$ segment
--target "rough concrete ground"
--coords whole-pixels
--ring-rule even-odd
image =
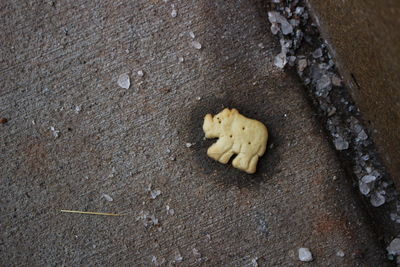
[[[180,265],[231,266],[253,266],[255,258],[261,266],[298,266],[297,248],[310,247],[315,259],[309,266],[385,266],[385,256],[353,190],[312,111],[299,81],[290,75],[275,68],[272,62],[279,49],[279,44],[270,33],[263,1],[186,1],[182,2],[144,1],[83,1],[51,2],[2,1],[1,6],[1,81],[0,115],[9,121],[0,127],[1,205],[1,257],[4,265],[126,265],[147,266],[164,261],[166,265],[173,261],[178,252],[184,258]],[[206,149],[213,141],[204,141],[201,126],[204,113],[220,111],[225,106],[236,107],[244,114],[266,123],[271,133],[267,155],[260,160],[258,173],[252,176],[212,161],[206,155]],[[122,218],[59,213],[61,209],[112,212],[126,214]],[[117,86],[117,77],[124,73],[129,73],[132,85],[128,91]],[[189,31],[193,31],[203,49],[197,50],[192,47]],[[149,184],[162,192],[156,199],[150,199]],[[50,130],[51,126],[60,133],[56,139]],[[338,250],[344,250],[345,257],[335,256]],[[112,196],[113,201],[104,200],[103,193]],[[143,78],[136,74],[139,69],[145,71]],[[177,11],[177,17],[170,16],[174,7]],[[175,211],[167,213],[167,205]],[[188,148],[185,143],[195,144]]]

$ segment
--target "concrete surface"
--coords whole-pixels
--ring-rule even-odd
[[[184,257],[180,265],[229,266],[253,266],[256,259],[260,266],[300,266],[296,251],[301,247],[309,247],[315,259],[309,266],[386,266],[385,255],[357,198],[353,197],[353,190],[309,105],[299,81],[290,75],[274,68],[272,62],[279,49],[279,44],[270,34],[264,1],[168,1],[136,1],[49,1],[2,1],[1,6],[1,78],[0,116],[8,119],[8,123],[0,125],[1,206],[1,229],[0,256],[4,265],[55,266],[107,265],[130,266],[147,266],[165,261],[164,265],[171,263],[178,252]],[[202,119],[206,112],[219,112],[224,106],[237,107],[244,115],[258,119],[268,126],[271,134],[267,154],[260,160],[258,173],[249,175],[206,158],[206,149],[213,141],[203,140]],[[123,213],[122,218],[59,213],[61,209]],[[117,87],[116,78],[124,72],[131,75],[131,88],[127,90]],[[201,50],[193,49],[188,31],[193,31],[202,46]],[[159,220],[159,224],[144,226],[146,212]],[[150,199],[149,184],[162,192],[156,199]],[[171,4],[175,4],[178,16],[171,17]],[[110,203],[101,196],[105,193],[114,198]],[[50,126],[60,133],[58,139],[53,136]],[[344,250],[345,257],[335,256],[338,250]],[[136,76],[139,69],[144,71],[144,77]],[[166,210],[167,205],[175,211],[173,215]],[[186,148],[187,142],[195,144]]]
[[[371,128],[377,130],[373,135],[387,167],[398,187],[400,186],[400,133],[399,129],[400,121],[400,38],[400,2],[396,0],[382,1],[369,0],[365,1],[354,0],[346,1],[337,1],[333,0],[323,1],[308,0],[319,19],[324,38],[328,40],[334,52],[337,64],[343,76],[350,88],[353,97],[366,118]]]

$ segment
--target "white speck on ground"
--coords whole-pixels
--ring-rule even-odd
[[[189,33],[189,36],[193,39],[195,39],[195,35],[191,30]]]
[[[167,214],[172,215],[174,215],[174,209],[170,208],[170,206],[168,205],[166,205]]]
[[[195,98],[197,99],[195,100],[200,101],[201,99],[201,97],[199,96]]]
[[[113,199],[110,195],[106,194],[102,194],[102,197],[107,201],[112,202],[113,200]]]
[[[81,111],[81,107],[79,106],[75,106],[75,111],[77,114]]]
[[[177,17],[177,10],[176,10],[174,5],[170,6],[172,7],[171,16],[172,17],[174,18]]]
[[[54,138],[58,138],[59,136],[60,131],[55,129],[52,125],[50,128],[50,129]]]
[[[137,71],[138,76],[143,77],[144,76],[144,72],[142,70],[138,70],[140,71]]]
[[[193,48],[198,49],[196,50],[200,50],[202,47],[202,45],[197,41],[192,41],[192,43],[191,43]]]
[[[32,124],[35,125],[36,125],[36,124],[35,120],[32,120]]]
[[[259,43],[258,46],[259,48],[264,49],[265,47],[263,43]]]
[[[253,258],[251,261],[253,267],[258,267],[259,266],[257,260],[258,262],[258,258],[256,257],[257,258]]]
[[[152,190],[150,193],[151,200],[152,199],[156,199],[161,193],[161,191],[159,190]]]
[[[309,262],[313,260],[312,254],[310,250],[307,248],[299,248],[298,253],[299,260],[305,262]]]
[[[130,79],[128,75],[129,74],[121,74],[119,77],[117,82],[120,87],[125,89],[129,89],[130,85]]]
[[[338,257],[344,257],[345,255],[346,254],[342,251],[344,250],[338,250],[336,254]]]
[[[187,143],[184,145],[188,148],[192,147],[194,145],[191,143]]]
[[[178,60],[181,64],[182,63],[184,62],[184,58],[183,57],[179,57]]]

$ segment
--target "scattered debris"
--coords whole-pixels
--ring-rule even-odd
[[[7,123],[8,119],[6,118],[0,118],[0,124],[4,124]]]
[[[179,57],[178,60],[181,64],[182,63],[184,62],[184,58],[183,57]]]
[[[142,210],[139,214],[139,215],[136,220],[142,220],[144,226],[146,227],[155,226],[159,226],[159,220],[154,216],[156,215],[150,215],[148,211],[144,211]]]
[[[106,194],[103,193],[102,196],[106,201],[112,202],[113,200],[113,199],[110,195]]]
[[[263,43],[259,43],[258,46],[259,48],[264,49],[265,47]]]
[[[140,71],[137,71],[138,76],[143,77],[144,76],[144,72],[142,70],[138,70]]]
[[[198,41],[192,41],[192,47],[193,47],[198,50],[199,50],[203,47],[202,46]]]
[[[195,39],[195,34],[191,31],[189,31],[189,36],[193,39]]]
[[[305,262],[309,262],[313,260],[312,254],[310,250],[307,248],[299,248],[298,253],[299,260]]]
[[[117,82],[120,87],[125,89],[129,89],[130,85],[130,79],[128,74],[121,74],[119,77]]]
[[[343,160],[347,162],[346,167],[349,171],[353,171],[358,183],[361,194],[368,198],[373,207],[378,207],[388,202],[395,201],[400,205],[400,201],[393,182],[385,170],[367,130],[363,125],[360,112],[354,103],[339,74],[334,62],[327,43],[321,36],[317,27],[319,21],[313,22],[306,7],[306,1],[289,0],[285,1],[277,0],[271,0],[274,2],[273,9],[267,14],[271,25],[270,31],[279,39],[281,50],[274,58],[274,65],[281,69],[291,65],[295,69],[316,104],[326,123],[326,127],[332,138],[333,143]],[[393,220],[400,223],[400,207],[395,212],[388,210],[383,212]]]
[[[50,128],[50,129],[54,138],[58,138],[59,136],[60,131],[56,130],[55,129],[52,125]]]
[[[36,121],[34,120],[32,120],[32,124],[35,125],[36,125]]]

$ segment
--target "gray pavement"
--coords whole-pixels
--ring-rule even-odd
[[[163,264],[218,266],[283,266],[302,266],[297,256],[298,247],[307,247],[312,251],[314,259],[309,266],[385,266],[385,255],[357,198],[311,108],[301,85],[295,76],[277,69],[272,65],[273,58],[279,51],[279,42],[270,34],[265,1],[139,1],[1,1],[0,100],[0,116],[9,120],[0,126],[1,231],[0,256],[4,265],[59,266],[101,265],[106,266],[147,266]],[[254,175],[247,175],[229,166],[214,162],[206,156],[206,148],[215,141],[203,140],[202,121],[204,114],[218,112],[224,107],[237,107],[244,115],[261,120],[270,130],[269,149],[259,163],[259,171]],[[60,213],[61,209],[120,213],[126,216],[116,217]],[[117,85],[118,75],[128,73],[131,78],[131,87],[125,90]],[[202,46],[200,50],[193,48],[190,30]],[[152,190],[160,190],[161,194],[152,200],[149,184]],[[110,195],[114,201],[107,201],[102,194]],[[171,15],[173,8],[178,12],[176,18]],[[143,77],[136,74],[140,69],[145,73]],[[345,257],[335,255],[340,249]]]

